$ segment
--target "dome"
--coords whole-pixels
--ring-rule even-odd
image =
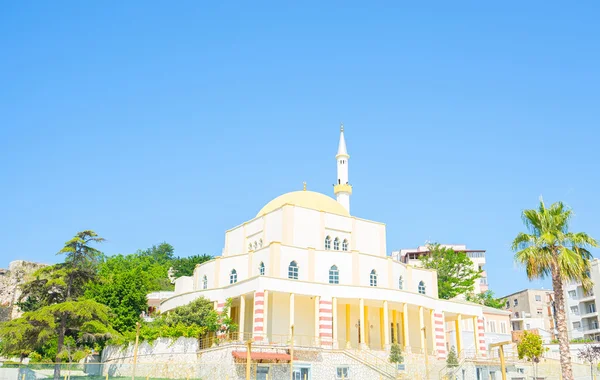
[[[323,194],[311,191],[296,191],[284,194],[272,200],[268,203],[258,212],[257,217],[262,216],[279,208],[287,204],[325,212],[350,217],[349,213],[342,205],[332,198]]]

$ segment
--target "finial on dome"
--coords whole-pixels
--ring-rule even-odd
[[[306,191],[306,186],[307,188],[306,183],[306,182],[303,182],[303,191]]]
[[[342,122],[340,125],[340,131],[343,132],[344,132],[344,126]]]

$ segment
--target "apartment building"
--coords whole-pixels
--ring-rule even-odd
[[[512,331],[538,330],[539,334],[547,340],[554,338],[556,328],[554,314],[554,292],[550,290],[538,289],[526,289],[524,290],[510,294],[501,298],[505,304],[504,309],[511,312],[510,320]]]
[[[567,316],[569,335],[570,339],[592,339],[596,341],[600,341],[600,325],[598,315],[599,299],[595,296],[600,293],[600,260],[594,259],[591,267],[590,276],[594,284],[592,289],[587,292],[583,289],[581,283],[571,282],[564,285],[565,295],[565,309]]]
[[[483,270],[481,276],[478,281],[475,282],[474,289],[474,293],[482,293],[488,290],[487,274],[484,269],[484,266],[486,262],[485,254],[486,250],[473,250],[467,249],[466,245],[453,245],[441,244],[440,246],[444,248],[452,248],[454,251],[465,252],[472,261],[475,270]],[[420,267],[422,257],[430,254],[428,246],[418,246],[420,247],[409,249],[402,249],[398,251],[392,251],[392,257],[396,260],[409,265]]]

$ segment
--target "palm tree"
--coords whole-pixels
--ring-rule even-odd
[[[515,261],[525,266],[527,275],[530,280],[551,276],[555,298],[556,312],[562,379],[567,380],[574,380],[572,370],[566,319],[563,282],[573,280],[582,283],[584,289],[589,289],[592,285],[589,274],[591,254],[588,249],[592,247],[597,247],[599,242],[582,232],[577,233],[569,232],[569,222],[573,215],[573,211],[561,202],[554,203],[547,209],[541,197],[538,209],[524,210],[522,214],[523,221],[530,233],[519,233],[512,243],[512,248],[515,252]]]

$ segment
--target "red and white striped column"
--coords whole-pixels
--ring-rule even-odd
[[[220,315],[222,314],[224,309],[225,303],[224,301],[215,301],[214,303],[216,312]],[[224,336],[226,331],[226,326],[222,324],[216,334],[218,339]],[[221,323],[221,318],[219,318],[219,323]]]
[[[267,291],[260,292],[258,291],[254,293],[254,301],[253,324],[253,341],[259,342],[265,340],[266,326],[266,309],[265,302]]]
[[[319,314],[319,338],[321,346],[331,346],[333,342],[333,320],[332,303],[332,299],[330,298],[328,299],[319,299],[318,316]]]
[[[439,312],[435,311],[433,315],[434,335],[435,341],[434,339],[437,355],[437,357],[441,359],[446,358],[447,354],[446,349],[446,340],[445,323],[444,316],[443,312]]]
[[[477,331],[479,352],[480,356],[485,357],[487,357],[487,349],[485,340],[485,336],[484,321],[482,318],[478,318],[477,321]]]

